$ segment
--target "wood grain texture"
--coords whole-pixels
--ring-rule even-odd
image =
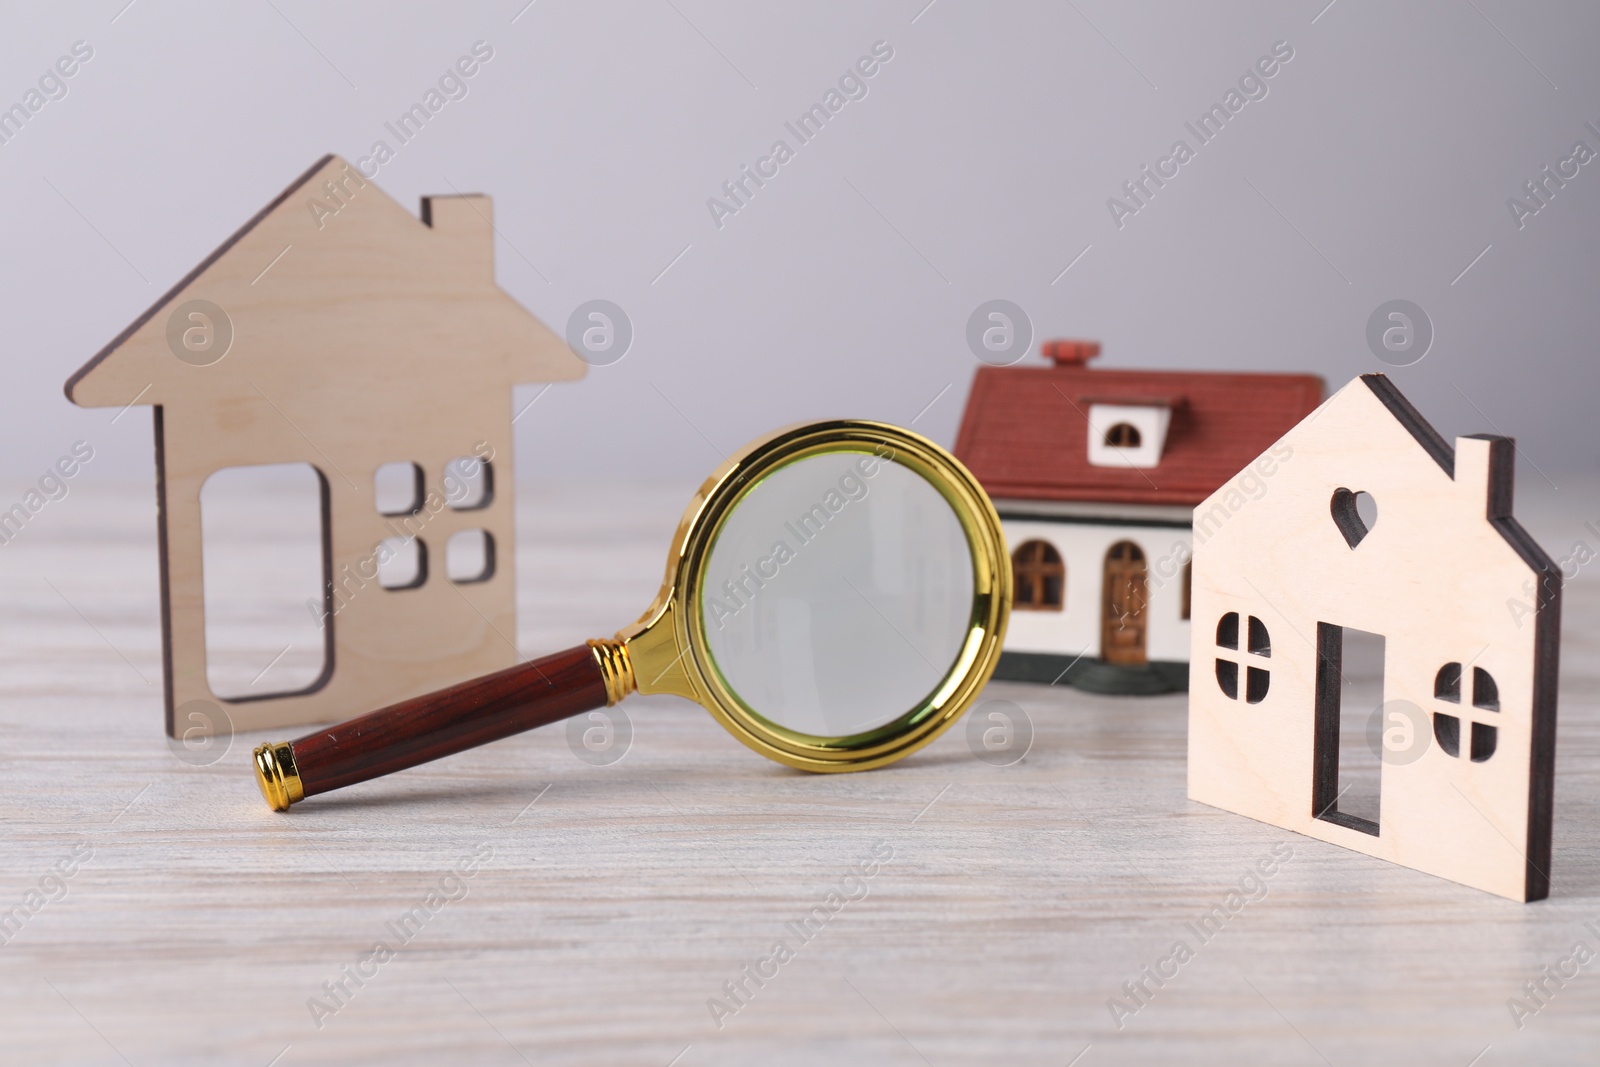
[[[383,708],[336,725],[325,727],[293,741],[291,747],[306,798],[384,776],[606,705],[607,695],[602,674],[588,645],[578,646]]]
[[[1525,906],[1185,799],[1185,697],[1113,698],[1022,684],[992,685],[983,699],[1011,701],[1033,720],[1032,750],[1015,766],[993,767],[972,757],[965,722],[903,764],[863,775],[807,776],[763,761],[728,736],[702,710],[672,698],[629,698],[633,747],[609,767],[579,761],[556,725],[306,802],[287,817],[268,811],[250,779],[249,748],[279,732],[242,734],[217,764],[195,767],[173,758],[162,735],[153,511],[146,488],[119,494],[85,481],[0,551],[0,857],[0,908],[13,909],[78,844],[92,849],[61,898],[45,905],[0,947],[1,1064],[179,1065],[536,1064],[1004,1065],[1321,1064],[1464,1067],[1487,1048],[1477,1066],[1592,1064],[1600,1038],[1600,990],[1590,965],[1517,1030],[1505,1002],[1569,954],[1600,907],[1600,566],[1591,563],[1567,585],[1551,898]],[[693,485],[661,490],[522,493],[521,649],[558,649],[632,620],[657,588],[666,545]],[[719,1030],[706,1006],[883,841],[893,848],[861,899],[842,908]],[[1554,474],[1560,495],[1535,478],[1521,485],[1517,512],[1539,540],[1563,553],[1600,521],[1600,485]],[[360,962],[448,878],[457,891],[319,1027],[306,1003]],[[1265,890],[1203,945],[1189,931],[1283,843],[1293,847]],[[1119,1029],[1106,1005],[1185,938],[1196,955]]]

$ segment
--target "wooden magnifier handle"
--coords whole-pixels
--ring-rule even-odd
[[[635,688],[626,645],[619,641],[591,641],[586,644],[392,705],[286,743],[264,744],[254,751],[257,780],[266,801],[281,812],[301,799],[402,770],[619,701]]]

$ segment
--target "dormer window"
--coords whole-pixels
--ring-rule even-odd
[[[1125,400],[1091,400],[1087,406],[1088,423],[1088,460],[1091,465],[1101,467],[1150,469],[1159,466],[1174,405],[1169,399],[1140,398]]]

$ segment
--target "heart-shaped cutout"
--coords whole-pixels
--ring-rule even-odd
[[[1369,493],[1341,487],[1333,493],[1330,508],[1333,521],[1352,550],[1375,528],[1378,516],[1376,501]]]

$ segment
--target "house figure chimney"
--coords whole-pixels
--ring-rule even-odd
[[[454,253],[459,269],[470,269],[473,275],[471,281],[476,284],[494,285],[494,228],[492,222],[493,207],[491,197],[479,194],[460,194],[426,197],[422,199],[421,222],[456,247]]]
[[[1063,339],[1042,342],[1041,352],[1044,357],[1059,366],[1073,366],[1084,367],[1100,353],[1101,346],[1098,341]]]

